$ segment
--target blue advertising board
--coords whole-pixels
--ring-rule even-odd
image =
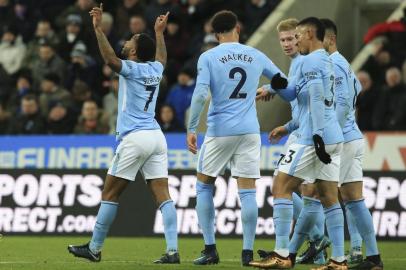
[[[0,168],[6,168],[13,169],[17,168],[66,169],[104,169],[108,168],[117,145],[114,136],[106,135],[72,135],[56,136],[0,136]],[[186,134],[182,133],[165,133],[168,146],[168,160],[170,169],[195,169],[197,157],[188,151],[186,145]],[[278,144],[272,145],[268,142],[267,135],[265,133],[260,135],[262,140],[261,157],[261,169],[273,169],[283,148],[286,138],[282,139]],[[203,136],[199,136],[199,146],[203,140]]]

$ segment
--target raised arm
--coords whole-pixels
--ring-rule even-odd
[[[167,60],[167,52],[163,32],[165,31],[169,14],[169,12],[168,12],[164,15],[160,15],[156,20],[154,27],[156,39],[156,51],[155,60],[158,61],[165,67]]]
[[[101,27],[101,23],[103,10],[103,5],[101,2],[100,7],[94,7],[89,13],[92,18],[94,30],[96,35],[100,52],[104,61],[111,69],[117,73],[121,71],[122,65],[121,61],[116,55],[113,49],[109,43],[107,38],[103,32]]]

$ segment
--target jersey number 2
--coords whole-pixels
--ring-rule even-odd
[[[144,110],[145,111],[147,111],[151,102],[153,99],[153,97],[157,87],[155,86],[146,86],[146,91],[149,91],[150,93],[149,97],[145,105]]]
[[[232,99],[244,99],[247,97],[247,93],[239,93],[245,82],[247,77],[246,73],[244,69],[240,67],[235,67],[229,71],[229,78],[232,79],[234,79],[236,73],[240,73],[241,77],[239,82],[232,93],[229,98]]]

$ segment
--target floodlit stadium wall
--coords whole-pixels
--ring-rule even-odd
[[[95,222],[106,170],[114,153],[115,141],[111,136],[32,136],[28,137],[0,137],[0,233],[4,235],[12,234],[45,235],[90,234]],[[394,240],[406,240],[406,133],[365,133],[366,142],[364,188],[366,203],[372,214],[378,238]],[[184,236],[200,235],[195,209],[195,168],[196,158],[186,150],[184,134],[166,134],[169,148],[170,184],[170,193],[177,207],[179,233]],[[162,216],[156,209],[146,186],[141,178],[137,177],[136,181],[125,191],[120,201],[119,213],[111,231],[111,235],[122,236],[149,236],[163,234]],[[257,233],[259,237],[272,236],[274,232],[272,216],[272,204],[273,198],[270,189],[272,185],[272,169],[283,147],[284,140],[278,145],[271,145],[266,142],[266,134],[262,134],[261,157],[262,178],[257,181],[257,199],[259,210]],[[217,235],[231,237],[241,235],[240,209],[236,181],[227,175],[217,179],[214,199],[217,212]]]

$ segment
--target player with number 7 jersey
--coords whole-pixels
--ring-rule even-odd
[[[204,142],[199,152],[197,170],[197,203],[196,207],[199,223],[202,230],[205,244],[201,257],[197,258],[194,263],[199,265],[214,264],[219,262],[219,257],[215,246],[213,190],[216,177],[223,172],[229,163],[232,176],[237,179],[241,204],[243,235],[242,265],[247,266],[253,257],[253,245],[257,220],[258,210],[255,197],[255,180],[260,177],[260,132],[255,103],[256,91],[261,74],[273,81],[274,86],[280,84],[281,88],[286,87],[287,79],[282,77],[282,73],[265,54],[252,47],[238,43],[240,30],[235,13],[228,11],[220,11],[212,18],[212,27],[220,44],[216,47],[207,51],[200,56],[197,67],[198,73],[196,85],[192,99],[187,141],[189,150],[193,153],[197,153],[196,136],[196,130],[209,90],[212,98],[210,104],[207,119],[207,130]]]

